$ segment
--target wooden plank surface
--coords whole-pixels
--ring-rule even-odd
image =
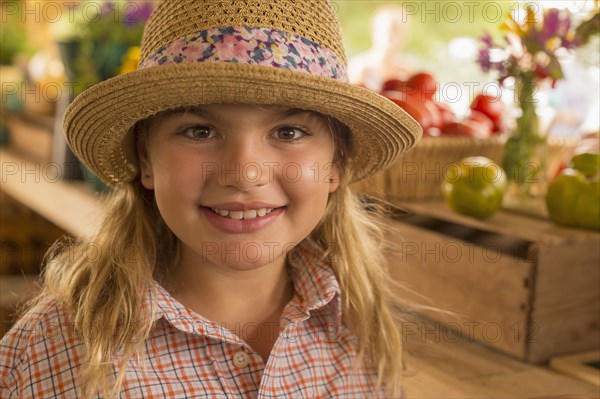
[[[570,356],[559,357],[551,359],[550,364],[551,368],[572,376],[581,380],[589,383],[600,388],[600,370],[598,367],[594,367],[591,365],[600,363],[600,350],[598,351],[592,351]]]
[[[94,194],[87,184],[82,182],[74,183],[67,183],[54,178],[55,168],[52,164],[43,164],[22,159],[4,148],[0,148],[1,189],[15,199],[71,234],[81,238],[89,238],[98,227],[104,213],[104,206],[99,195]]]
[[[408,370],[412,375],[406,376],[404,384],[407,396],[412,399],[453,398],[467,399],[496,398],[600,398],[599,388],[571,377],[557,373],[544,366],[530,365],[499,353],[491,349],[467,340],[451,341],[440,339],[430,332],[435,329],[427,320],[412,321],[412,323],[425,323],[429,327],[420,327],[422,331],[431,331],[428,333],[408,335],[406,345]]]
[[[512,212],[502,210],[488,219],[483,221],[456,213],[450,209],[444,201],[422,202],[398,202],[394,204],[416,213],[483,230],[516,237],[525,240],[548,245],[566,245],[572,243],[588,242],[590,240],[600,241],[600,233],[588,230],[560,227],[545,219],[529,217]]]

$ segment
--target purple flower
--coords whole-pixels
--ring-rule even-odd
[[[487,33],[481,38],[482,46],[477,56],[477,61],[484,72],[495,71],[498,75],[498,79],[501,83],[510,77],[519,79],[528,74],[539,80],[550,79],[554,82],[563,78],[562,68],[556,54],[557,51],[574,49],[584,43],[579,33],[580,27],[573,29],[570,12],[552,8],[545,11],[542,19],[538,21],[526,21],[520,24],[510,17],[502,27],[505,32],[502,44],[494,45],[491,36]],[[503,51],[509,56],[505,59],[498,60],[494,51]]]
[[[580,43],[578,39],[574,37],[575,38],[570,39],[566,37],[562,37],[564,38],[561,38],[561,46],[567,49],[573,49],[580,45]]]
[[[480,65],[483,71],[486,72],[490,71],[492,64],[490,60],[489,48],[484,48],[479,50],[478,54],[477,61]]]
[[[492,36],[487,32],[485,32],[481,39],[482,42],[488,46],[486,47],[493,47],[494,45]]]
[[[567,35],[571,27],[571,20],[568,15],[565,15],[560,22],[560,28],[558,34],[560,36],[562,36]]]
[[[153,10],[153,6],[149,3],[145,2],[141,3],[136,2],[132,2],[128,9],[132,9],[132,11],[129,11],[124,19],[124,23],[129,26],[141,24],[146,22],[149,18]]]
[[[542,29],[536,34],[538,40],[542,43],[559,34],[559,31],[563,22],[560,17],[559,10],[552,8],[547,11],[544,17]]]

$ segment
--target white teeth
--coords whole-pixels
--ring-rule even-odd
[[[243,219],[244,213],[243,211],[229,211],[229,217],[233,219],[239,220]]]
[[[212,211],[224,217],[228,217],[236,220],[249,219],[253,219],[257,217],[262,217],[268,214],[273,211],[273,208],[262,208],[254,210],[238,211],[233,211],[223,210],[215,208],[211,208]]]

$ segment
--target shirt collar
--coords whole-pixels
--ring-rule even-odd
[[[297,251],[291,256],[290,263],[290,270],[294,283],[295,290],[298,296],[298,304],[301,310],[308,314],[312,311],[322,308],[331,303],[335,310],[334,315],[339,309],[339,304],[340,290],[338,282],[330,264],[323,260],[323,254],[321,250],[315,248],[307,243],[302,243],[297,247]]]

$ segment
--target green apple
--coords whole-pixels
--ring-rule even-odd
[[[442,186],[442,190],[445,200],[452,209],[459,213],[481,219],[491,216],[501,208],[503,196],[507,187],[507,180],[505,172],[498,164],[486,157],[470,157],[462,160],[458,163],[452,165],[447,169]]]
[[[574,156],[571,160],[571,167],[583,173],[586,177],[590,177],[595,176],[600,174],[600,153],[585,152]]]
[[[546,203],[551,220],[560,225],[590,229],[595,230],[600,230],[600,181],[598,177],[592,178],[588,178],[578,170],[571,168],[567,168],[549,185],[546,197]]]

